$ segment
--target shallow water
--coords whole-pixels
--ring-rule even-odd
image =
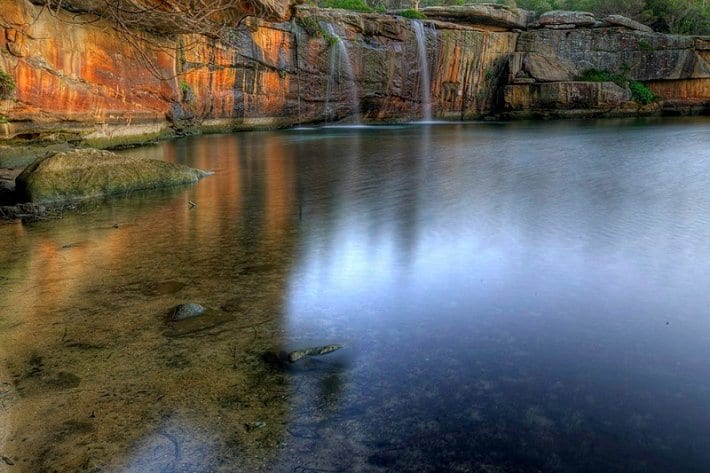
[[[710,468],[710,119],[683,120],[465,124],[346,129],[310,129],[191,138],[127,151],[216,171],[195,186],[117,198],[59,221],[0,227],[0,471],[192,472],[243,471],[706,472]],[[262,354],[331,343],[344,343],[343,350],[283,367],[266,361]],[[167,320],[171,307],[191,300],[209,308],[204,317],[180,322]]]

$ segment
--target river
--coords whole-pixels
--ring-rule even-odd
[[[685,119],[445,124],[287,130],[194,137],[123,151],[216,171],[192,187],[136,193],[92,204],[59,220],[0,227],[0,472],[412,471],[511,472],[710,472],[710,118]],[[345,345],[340,351],[282,366],[264,354],[335,343]],[[169,309],[182,302],[198,302],[209,309],[204,316],[180,322],[169,321]]]

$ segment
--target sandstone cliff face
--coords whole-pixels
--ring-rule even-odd
[[[707,113],[710,108],[710,97],[707,93],[710,76],[710,58],[706,39],[649,32],[647,27],[614,15],[601,20],[588,13],[572,12],[552,12],[540,18],[539,24],[520,34],[515,51],[510,57],[508,83],[505,89],[505,109],[509,116],[622,114],[655,112],[663,109],[667,112]],[[645,107],[629,102],[632,97],[619,95],[618,86],[612,82],[594,84],[574,81],[585,71],[590,69],[624,75],[627,79],[645,82],[663,101]]]
[[[271,21],[249,17],[236,28],[221,28],[218,35],[185,33],[178,27],[170,35],[150,21],[128,34],[109,20],[75,15],[60,9],[52,14],[27,0],[0,0],[0,69],[10,74],[19,85],[13,96],[0,102],[0,139],[16,141],[40,139],[110,145],[205,129],[232,129],[281,126],[341,120],[386,121],[418,119],[424,116],[425,67],[430,77],[430,106],[435,118],[468,119],[494,115],[510,116],[632,113],[670,110],[691,113],[707,110],[710,99],[710,39],[654,34],[623,18],[596,19],[586,14],[554,13],[536,22],[528,12],[492,6],[424,10],[435,19],[421,22],[423,37],[417,38],[414,22],[394,15],[368,14],[298,7],[288,21],[281,21],[288,2],[274,3],[269,11],[263,4],[225,2],[224,19],[246,14],[258,6]],[[582,71],[591,68],[623,73],[647,84],[665,101],[640,109],[631,101],[627,90],[612,83],[588,83],[575,81]],[[72,0],[65,4],[76,10],[97,11],[94,0]],[[426,65],[420,62],[419,46],[426,48]]]

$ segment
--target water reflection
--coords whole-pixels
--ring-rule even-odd
[[[290,389],[282,373],[261,362],[262,353],[282,346],[283,294],[291,263],[295,234],[289,160],[256,161],[247,147],[219,164],[218,173],[230,175],[229,179],[205,180],[195,188],[142,194],[114,202],[90,214],[68,216],[64,221],[2,228],[4,238],[15,232],[10,249],[3,255],[4,305],[2,339],[3,385],[12,387],[3,416],[5,440],[1,452],[21,471],[157,471],[213,471],[235,465],[250,469],[264,462],[284,438]],[[167,310],[175,304],[192,300],[211,308],[206,317],[179,323],[167,322]],[[184,155],[199,157],[206,168],[213,148],[198,141]],[[181,148],[163,148],[166,159],[180,159]],[[198,202],[198,207],[190,211],[187,200]],[[279,149],[267,150],[278,157]]]
[[[202,137],[128,151],[217,171],[193,188],[141,194],[56,223],[0,227],[0,238],[12,243],[1,251],[3,312],[0,318],[0,423],[0,450],[23,471],[256,471],[706,471],[710,464],[710,323],[708,214],[710,207],[707,119],[655,123],[649,121],[486,124],[294,131]],[[268,350],[290,349],[341,342],[347,349],[286,367],[265,363],[261,355]],[[176,327],[165,322],[166,309],[188,300],[211,308],[206,316]]]

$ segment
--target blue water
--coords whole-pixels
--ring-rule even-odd
[[[5,414],[9,426],[0,435],[0,452],[29,472],[55,465],[88,471],[243,471],[710,472],[710,119],[638,120],[307,129],[190,138],[127,151],[216,171],[194,187],[122,197],[60,221],[0,227],[0,260],[9,269],[0,283],[7,299],[0,313],[0,355],[5,364]],[[331,343],[344,344],[342,351],[287,366],[269,365],[262,353]],[[174,327],[162,316],[174,303],[198,301],[214,311],[202,322]],[[61,406],[83,406],[73,415]]]

